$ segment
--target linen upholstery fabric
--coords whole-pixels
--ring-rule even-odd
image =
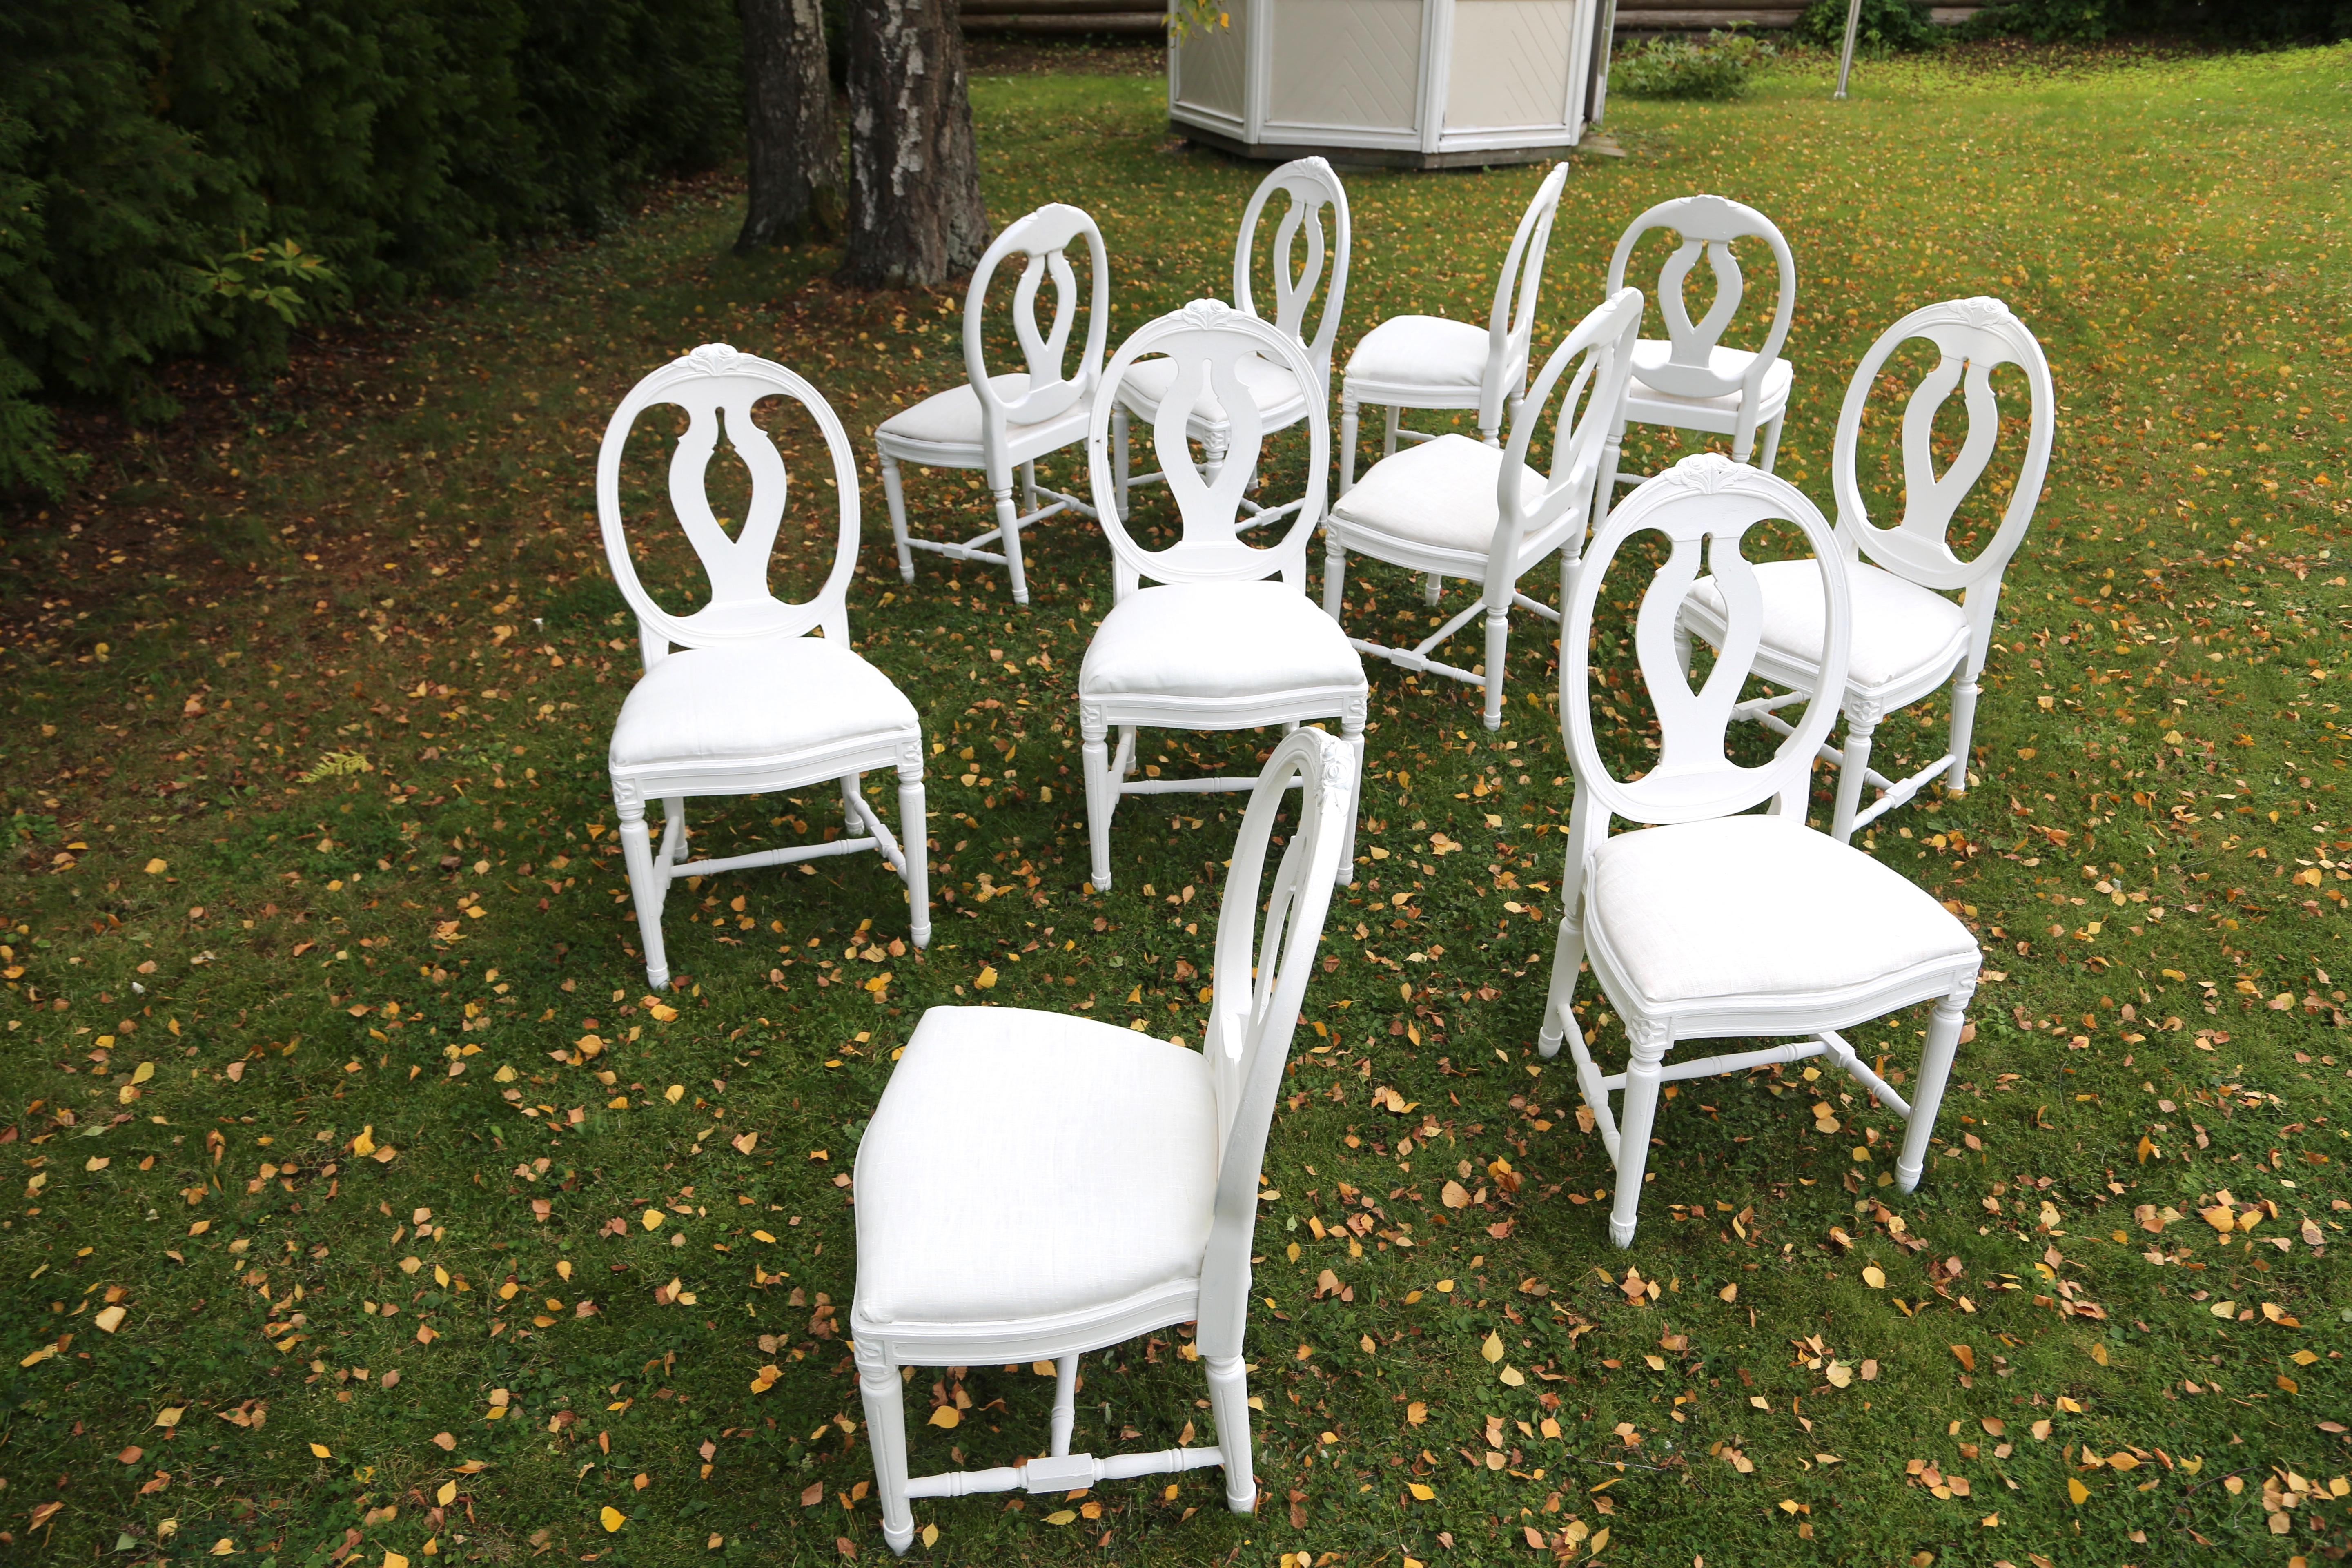
[[[1202,1056],[1133,1031],[1071,1016],[1011,1007],[932,1007],[919,1020],[861,1142],[856,1168],[856,1310],[873,1322],[908,1324],[1032,1320],[1117,1302],[1160,1287],[1197,1281],[1213,1216],[1218,1135],[1213,1090]]]
[[[1865,563],[1848,563],[1853,622],[1849,685],[1867,689],[1887,687],[1912,677],[1948,670],[1966,647],[1970,631],[1961,607],[1953,600]],[[1753,568],[1762,605],[1761,642],[1763,648],[1811,665],[1818,662],[1823,634],[1824,605],[1818,567],[1810,560],[1761,563]],[[1709,576],[1695,582],[1690,595],[1719,618],[1724,614],[1721,595]]]
[[[1495,496],[1504,452],[1459,434],[1449,433],[1384,458],[1331,508],[1333,517],[1404,541],[1475,554],[1489,551],[1498,517]],[[1533,468],[1522,465],[1522,495],[1530,501],[1542,494],[1548,481]]]
[[[674,651],[645,674],[626,697],[612,737],[608,761],[614,769],[661,763],[765,757],[816,748],[856,738],[918,729],[919,720],[911,703],[882,673],[849,649],[825,638],[778,637],[750,645]]]
[[[982,415],[978,396],[968,379],[896,414],[877,426],[877,434],[939,445],[979,446],[982,438]],[[991,384],[1003,401],[1013,402],[1026,395],[1030,379],[1025,373],[1009,373],[990,377]],[[1069,422],[1067,413],[1039,424],[1008,424],[1007,439],[1013,439],[1059,422]],[[1078,405],[1082,423],[1083,404]]]
[[[1737,414],[1740,395],[1736,391],[1708,397],[1692,397],[1663,392],[1642,380],[1643,373],[1668,363],[1673,345],[1662,340],[1637,340],[1632,357],[1633,375],[1630,396],[1633,402],[1698,410],[1714,410],[1729,418]],[[1786,358],[1778,358],[1765,374],[1759,395],[1759,411],[1785,404],[1793,378],[1793,367]],[[1737,381],[1744,374],[1757,355],[1750,352],[1717,346],[1710,351],[1708,368],[1716,375]]]
[[[1361,661],[1339,626],[1294,586],[1276,580],[1165,584],[1140,589],[1116,605],[1099,625],[1086,654],[1078,682],[1084,695],[1163,695],[1216,700],[1333,686],[1364,687]]]
[[[1301,400],[1297,378],[1286,368],[1255,353],[1236,361],[1235,373],[1255,403],[1262,420]],[[1146,405],[1156,409],[1171,391],[1178,374],[1175,361],[1163,357],[1140,361],[1130,367],[1121,386],[1122,401],[1139,412]],[[1212,423],[1224,423],[1228,415],[1212,393],[1204,392],[1192,412],[1194,416]]]
[[[1347,374],[1383,384],[1452,388],[1474,394],[1481,387],[1489,345],[1488,330],[1443,318],[1424,315],[1402,315],[1383,320],[1360,341],[1348,362]]]
[[[1863,852],[1784,817],[1746,815],[1625,832],[1608,840],[1593,858],[1588,892],[1590,922],[1645,1003],[1670,1004],[1811,993],[1867,984],[1921,963],[1978,957],[1977,941],[1931,895]]]

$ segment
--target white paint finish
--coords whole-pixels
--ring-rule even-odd
[[[1025,1040],[1020,1019],[1036,1020],[1043,1037],[1127,1032],[1006,1008],[934,1008],[925,1016],[870,1122],[856,1173],[860,1192],[887,1193],[892,1201],[856,1210],[860,1279],[849,1314],[884,1540],[903,1555],[916,1538],[910,1500],[1022,1489],[1055,1496],[1107,1479],[1222,1466],[1227,1507],[1246,1515],[1255,1505],[1244,1351],[1259,1177],[1275,1107],[1353,822],[1355,760],[1336,738],[1306,729],[1284,738],[1256,780],[1235,842],[1215,927],[1212,1009],[1191,1095],[1209,1114],[1191,1120],[1195,1159],[1213,1179],[1189,1184],[1181,1213],[1160,1194],[1121,1205],[1129,1183],[1093,1192],[1103,1173],[1078,1157],[1086,1142],[1040,1134],[1025,1141],[968,1139],[970,1068],[958,1049],[986,1052],[1004,1076],[992,1087],[1004,1104],[1094,1129],[1154,1126],[1164,1108],[1137,1079],[1098,1070],[1087,1075]],[[1070,1452],[1078,1355],[1191,1321],[1206,1380],[1215,1445],[1100,1458]],[[1024,1439],[966,1428],[963,1444],[1024,1463],[909,1478],[902,1368],[1046,1362],[1059,1377],[1046,1453],[1038,1456]],[[912,1321],[881,1310],[866,1260],[891,1258],[898,1293],[949,1304],[968,1290],[886,1216],[971,1205],[984,1207],[970,1223],[1017,1246],[1061,1247],[1055,1300],[1017,1316],[950,1314]],[[1104,1250],[1066,1233],[1078,1194],[1190,1242],[1191,1268],[1160,1271],[1141,1289],[1101,1264]],[[1163,1044],[1162,1078],[1191,1054]],[[1278,853],[1269,843],[1284,815],[1296,823]]]
[[[1790,484],[1717,454],[1700,453],[1642,486],[1596,534],[1569,603],[1560,647],[1562,719],[1576,789],[1561,885],[1562,913],[1538,1049],[1547,1058],[1569,1046],[1581,1095],[1616,1170],[1609,1231],[1618,1247],[1631,1246],[1664,1083],[1825,1054],[1908,1125],[1893,1172],[1900,1192],[1916,1188],[1981,960],[1974,937],[1928,891],[1802,822],[1817,749],[1834,722],[1849,667],[1853,608],[1843,545],[1817,508]],[[1769,761],[1748,766],[1732,761],[1725,740],[1762,640],[1763,601],[1742,544],[1759,524],[1791,522],[1806,537],[1823,630],[1819,665],[1795,695],[1806,708]],[[1663,535],[1667,556],[1614,630],[1627,630],[1660,726],[1659,753],[1638,779],[1611,774],[1596,742],[1591,643],[1612,564],[1639,578],[1625,545],[1634,534]],[[1934,1001],[1913,1102],[1906,1105],[1835,1032],[1904,1007]],[[1718,585],[1727,624],[1719,656],[1695,690],[1678,615],[1703,567]],[[1629,1040],[1627,1070],[1604,1077],[1596,1065],[1572,1005],[1585,964]],[[1679,1043],[1760,1037],[1790,1039],[1780,1047],[1667,1063]],[[1612,839],[1612,817],[1653,826]]]
[[[1270,45],[1271,72],[1266,120],[1268,126],[1359,127],[1412,134],[1415,129],[1424,0],[1267,0],[1272,7]]]
[[[860,524],[855,454],[834,410],[811,384],[784,366],[711,342],[650,374],[630,391],[610,420],[598,455],[597,500],[608,563],[636,620],[648,682],[625,700],[607,763],[649,984],[657,992],[670,984],[661,919],[667,890],[676,878],[791,864],[866,847],[878,850],[908,887],[915,946],[929,942],[922,739],[916,713],[881,673],[851,652],[845,589],[856,562]],[[672,510],[708,574],[710,603],[683,617],[662,609],[638,579],[622,508],[621,461],[637,417],[661,404],[685,409],[691,422],[673,452],[667,480]],[[780,396],[799,403],[817,426],[830,458],[839,510],[835,563],[826,582],[806,604],[785,605],[768,589],[769,560],[788,499],[784,458],[751,415],[755,404]],[[687,864],[687,798],[770,794],[829,783],[840,787],[846,835],[837,839]],[[722,435],[751,472],[753,486],[743,524],[730,541],[714,512],[704,480]],[[861,793],[864,771],[895,770],[905,848]],[[822,666],[835,701],[782,704],[776,698]],[[651,841],[645,811],[654,799],[664,803],[664,830],[657,848]],[[845,706],[840,688],[871,694]]]
[[[1454,8],[1454,42],[1444,114],[1445,131],[1526,127],[1558,129],[1566,124],[1569,101],[1580,60],[1573,27],[1581,8],[1577,0],[1458,0]]]

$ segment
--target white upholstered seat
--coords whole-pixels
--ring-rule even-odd
[[[1592,857],[1587,890],[1587,931],[1645,1002],[1656,1005],[1846,989],[1913,966],[1944,961],[1972,965],[1979,949],[1966,927],[1925,890],[1890,868],[1786,816],[1745,815],[1623,832],[1607,840]]]
[[[813,637],[676,651],[649,669],[625,698],[609,746],[610,765],[623,768],[659,763],[763,757],[835,744],[860,737],[918,731],[919,719],[911,702],[877,669],[848,648]]]
[[[1115,605],[1097,628],[1079,674],[1081,700],[1108,695],[1177,694],[1215,700],[1323,688],[1360,689],[1364,679],[1360,659],[1337,624],[1294,587],[1277,579],[1249,583],[1176,584],[1141,588]]]
[[[977,455],[982,444],[983,414],[978,395],[968,381],[934,395],[891,416],[877,427],[877,436],[894,437],[905,441],[965,448]],[[1050,419],[1034,423],[1007,423],[1007,438],[1024,444],[1056,436],[1055,446],[1083,437],[1086,408],[1082,403]],[[1008,373],[989,378],[1001,403],[1016,405],[1027,395],[1030,378],[1025,373]]]
[[[857,1188],[857,1314],[877,1323],[981,1322],[1097,1309],[1198,1279],[1216,1178],[1216,1103],[1201,1053],[1122,1027],[1068,1015],[1008,1007],[934,1007],[922,1016],[860,1142]],[[988,1180],[973,1181],[973,1140],[989,1146]],[[1021,1195],[1053,1194],[1052,1214],[1041,1216]]]
[[[1366,381],[1455,389],[1475,396],[1487,365],[1490,332],[1485,328],[1434,316],[1410,314],[1384,319],[1360,340],[1348,362],[1348,376]]]
[[[1491,545],[1498,515],[1496,489],[1505,453],[1459,434],[1448,433],[1386,458],[1333,505],[1332,516],[1346,524],[1433,548],[1483,557]],[[1539,472],[1521,463],[1524,494],[1540,495],[1547,482]]]
[[[1970,628],[1958,603],[1866,563],[1848,566],[1853,616],[1853,650],[1848,683],[1864,691],[1885,689],[1945,674],[1966,651]],[[1768,652],[1811,665],[1818,664],[1822,637],[1822,605],[1814,573],[1810,562],[1759,563],[1753,570],[1762,603],[1761,643]],[[1703,576],[1693,585],[1692,599],[1718,623],[1723,616],[1722,596],[1712,578]]]

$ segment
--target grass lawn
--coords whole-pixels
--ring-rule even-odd
[[[1607,1164],[1565,1068],[1533,1058],[1569,802],[1548,636],[1520,621],[1503,731],[1479,728],[1475,690],[1377,668],[1360,885],[1339,897],[1267,1163],[1254,1342],[1259,1514],[1225,1514],[1215,1479],[919,1505],[937,1560],[1390,1564],[1594,1556],[1651,1564],[2300,1562],[2347,1548],[2347,62],[2337,50],[2039,68],[1866,64],[1843,106],[1811,58],[1735,105],[1614,104],[1623,158],[1579,161],[1553,240],[1542,342],[1597,299],[1614,236],[1651,202],[1702,189],[1748,200],[1784,226],[1802,268],[1783,474],[1828,503],[1827,446],[1847,372],[1878,330],[1928,300],[1999,294],[2046,344],[2063,407],[2045,499],[2009,584],[1967,793],[1895,813],[1871,842],[1983,932],[1989,969],[1920,1192],[1891,1194],[1890,1119],[1809,1069],[1698,1082],[1664,1108],[1636,1247],[1606,1243]],[[845,1320],[855,1268],[849,1168],[865,1120],[923,1007],[967,1000],[1081,1008],[1194,1042],[1231,797],[1129,802],[1116,825],[1117,889],[1088,892],[1072,679],[1109,592],[1107,550],[1086,524],[1032,534],[1033,610],[1013,610],[999,570],[893,570],[878,484],[868,486],[856,637],[921,706],[931,741],[936,945],[906,952],[903,900],[872,857],[713,880],[672,900],[673,1011],[646,998],[600,758],[635,647],[597,543],[592,468],[606,413],[641,374],[715,338],[805,371],[856,433],[961,374],[954,297],[843,295],[823,255],[730,260],[739,192],[716,181],[680,190],[595,245],[520,261],[478,297],[324,350],[285,384],[217,402],[205,435],[113,446],[85,500],[11,522],[6,584],[5,1151],[25,1190],[0,1226],[0,1542],[9,1561],[816,1563],[883,1554]],[[1074,200],[1106,229],[1118,333],[1224,281],[1234,222],[1259,173],[1172,143],[1150,79],[1019,75],[974,83],[992,214]],[[1403,310],[1478,316],[1535,169],[1349,177],[1357,248],[1341,345]],[[1076,1446],[1096,1451],[1211,1438],[1198,1372],[1175,1333],[1087,1359]],[[990,1365],[909,1384],[918,1469],[1042,1451],[1051,1380]],[[837,821],[821,794],[708,812],[713,849]],[[1351,615],[1402,637],[1426,615],[1404,574],[1357,563]],[[977,496],[944,474],[909,482],[919,527],[978,531]],[[1146,760],[1248,766],[1255,742],[1174,735]],[[1881,754],[1932,756],[1941,704],[1881,731]],[[1899,1069],[1925,1024],[1909,1016],[1857,1032]],[[1637,434],[1629,468],[1674,455]]]

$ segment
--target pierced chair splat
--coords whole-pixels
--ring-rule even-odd
[[[1359,767],[1370,691],[1360,660],[1337,623],[1305,595],[1307,542],[1322,514],[1328,467],[1328,423],[1321,398],[1304,405],[1309,445],[1305,492],[1280,538],[1262,549],[1240,539],[1242,491],[1256,471],[1265,426],[1253,386],[1256,366],[1272,366],[1301,385],[1315,375],[1303,346],[1282,330],[1214,300],[1198,300],[1144,327],[1114,355],[1094,405],[1087,439],[1094,494],[1108,497],[1115,481],[1108,434],[1118,387],[1139,364],[1163,367],[1154,376],[1170,393],[1155,416],[1154,444],[1181,521],[1181,538],[1157,552],[1138,543],[1115,507],[1101,506],[1101,523],[1112,548],[1115,604],[1093,634],[1078,678],[1093,884],[1110,889],[1109,827],[1121,797],[1130,795],[1247,790],[1253,781],[1237,778],[1130,779],[1140,727],[1231,731],[1336,717]],[[1216,403],[1231,439],[1228,461],[1196,468],[1188,443],[1189,411],[1206,399]],[[1352,881],[1352,816],[1339,875]],[[1113,726],[1121,731],[1114,756],[1107,742]]]
[[[1385,410],[1382,458],[1395,455],[1401,441],[1419,444],[1436,437],[1402,426],[1402,410],[1475,410],[1480,442],[1498,447],[1507,416],[1515,420],[1530,369],[1531,341],[1548,245],[1570,165],[1562,162],[1544,179],[1521,217],[1506,257],[1485,329],[1439,317],[1411,314],[1383,320],[1360,341],[1349,359],[1341,385],[1339,495],[1344,498],[1355,482],[1360,408],[1368,404]]]
[[[1262,214],[1276,195],[1288,200],[1275,228],[1269,257],[1275,300],[1274,327],[1303,351],[1310,374],[1301,374],[1284,359],[1267,353],[1243,363],[1239,374],[1255,402],[1259,433],[1270,436],[1306,418],[1308,407],[1328,407],[1333,347],[1344,304],[1351,239],[1346,192],[1331,165],[1318,155],[1285,163],[1265,175],[1245,209],[1236,239],[1233,277],[1234,309],[1259,320],[1252,282],[1252,263]],[[1171,372],[1160,361],[1135,366],[1124,383],[1113,378],[1118,399],[1111,416],[1117,510],[1126,519],[1132,486],[1162,480],[1165,472],[1134,474],[1129,458],[1129,415],[1156,426],[1160,404],[1170,394]],[[1233,437],[1225,411],[1214,397],[1204,393],[1191,407],[1186,432],[1203,446],[1213,477],[1223,465]],[[1258,524],[1274,522],[1303,503],[1299,500],[1265,509],[1244,495],[1238,504]],[[1306,318],[1320,288],[1323,299],[1312,339],[1306,335]],[[1303,236],[1304,258],[1292,262]]]
[[[1830,524],[1793,486],[1715,454],[1698,454],[1636,489],[1595,537],[1577,585],[1561,644],[1562,722],[1576,786],[1562,884],[1563,910],[1538,1048],[1548,1058],[1569,1045],[1580,1090],[1617,1169],[1609,1231],[1617,1246],[1631,1246],[1663,1084],[1825,1056],[1907,1124],[1894,1173],[1902,1192],[1916,1188],[1981,958],[1971,932],[1927,892],[1867,855],[1803,824],[1814,750],[1833,723],[1851,638],[1851,588]],[[1728,758],[1725,735],[1761,639],[1765,593],[1742,549],[1759,523],[1794,523],[1814,553],[1795,563],[1814,597],[1822,635],[1820,685],[1770,760],[1749,767]],[[1643,775],[1622,781],[1609,771],[1595,736],[1591,650],[1603,580],[1633,538],[1663,535],[1665,559],[1639,601],[1630,641],[1659,725],[1659,748]],[[1838,1030],[1924,1002],[1934,1003],[1911,1102],[1863,1060]],[[1728,637],[1703,682],[1695,690],[1674,648],[1675,614],[1701,569],[1702,557],[1730,606]],[[1580,971],[1585,963],[1630,1039],[1627,1070],[1602,1075],[1573,1011]],[[1797,1036],[1783,1044],[1682,1061],[1667,1059],[1684,1041]],[[1611,837],[1612,816],[1650,826]]]
[[[1006,566],[1015,604],[1030,603],[1021,531],[1067,510],[1091,519],[1096,509],[1076,496],[1039,487],[1035,460],[1084,439],[1088,402],[1100,377],[1108,324],[1108,273],[1103,242],[1092,217],[1075,206],[1054,203],[1026,215],[998,236],[975,268],[966,296],[961,327],[967,382],[925,399],[883,422],[874,433],[902,581],[913,583],[915,550]],[[901,465],[982,470],[993,500],[996,526],[961,544],[913,537],[908,530]],[[1026,370],[992,375],[987,364],[982,321],[990,284],[999,266],[1017,255],[1024,259],[1009,312]],[[1087,244],[1090,280],[1086,336],[1073,374],[1065,375],[1078,289],[1067,250],[1081,237]],[[1050,276],[1055,291],[1051,330],[1041,330],[1035,310],[1042,281]],[[1022,488],[1018,505],[1013,493],[1016,468]]]
[[[1517,606],[1556,622],[1560,614],[1518,590],[1521,577],[1558,553],[1564,605],[1572,590],[1587,529],[1607,514],[1622,430],[1630,357],[1643,310],[1641,292],[1626,288],[1588,315],[1550,355],[1527,400],[1515,405],[1508,449],[1499,451],[1452,432],[1384,458],[1336,503],[1325,525],[1324,610],[1337,622],[1344,611],[1349,551],[1425,574],[1433,584],[1451,575],[1477,583],[1478,597],[1410,650],[1352,638],[1351,647],[1416,672],[1439,674],[1485,688],[1484,723],[1490,731],[1500,727],[1510,610]],[[1430,658],[1431,650],[1483,616],[1486,656],[1480,670],[1463,669]],[[1558,393],[1551,476],[1541,476],[1526,464],[1532,437]]]
[[[1211,1016],[1202,1051],[1076,1016],[1009,1007],[940,1006],[925,1012],[883,1092],[856,1154],[856,1276],[851,1321],[886,1541],[903,1554],[915,1535],[909,1500],[1021,1489],[1052,1494],[1128,1478],[1221,1466],[1228,1507],[1246,1514],[1255,1504],[1244,1343],[1259,1176],[1273,1112],[1353,813],[1353,759],[1334,737],[1304,729],[1283,740],[1255,783],[1234,849],[1216,930]],[[1047,1451],[1021,1464],[910,1478],[901,1368],[1050,1361],[1059,1372]],[[1104,1456],[1071,1452],[1079,1355],[1192,1321],[1215,1426],[1215,1446]],[[1270,837],[1287,801],[1296,801],[1295,827],[1265,887]]]
[[[868,848],[878,851],[906,885],[915,945],[929,941],[922,746],[918,713],[887,677],[851,649],[845,593],[856,564],[859,531],[858,479],[853,448],[834,410],[807,382],[782,365],[709,343],[645,377],[616,408],[602,441],[597,479],[600,522],[609,566],[637,621],[646,671],[623,702],[609,747],[608,766],[650,986],[666,990],[671,979],[660,919],[675,879],[804,861]],[[709,603],[684,616],[662,609],[640,581],[624,522],[621,461],[633,426],[645,411],[664,404],[682,408],[690,421],[668,463],[668,500],[709,581]],[[767,574],[788,499],[784,458],[752,415],[757,403],[780,396],[800,404],[815,425],[830,455],[838,516],[832,564],[824,583],[808,603],[786,605],[770,592]],[[832,780],[840,785],[847,835],[831,841],[687,863],[686,798],[775,794]],[[730,540],[705,491],[705,476],[722,431],[752,479],[748,512],[737,536]],[[860,793],[863,773],[895,771],[904,847]],[[660,844],[651,844],[645,806],[657,797],[666,807]]]
[[[1679,235],[1681,242],[1662,268],[1655,296],[1669,336],[1664,341],[1642,339],[1635,344],[1628,421],[1730,437],[1734,460],[1748,462],[1759,426],[1765,433],[1760,468],[1771,472],[1790,397],[1794,371],[1780,354],[1791,323],[1798,283],[1792,254],[1780,229],[1756,209],[1716,195],[1700,195],[1662,202],[1641,215],[1621,237],[1609,268],[1605,292],[1612,295],[1623,285],[1626,268],[1638,243],[1647,233],[1663,228]],[[1721,341],[1744,299],[1745,280],[1732,247],[1738,239],[1760,237],[1771,253],[1779,280],[1773,320],[1759,348],[1752,352],[1726,347]],[[1717,283],[1713,302],[1696,322],[1691,321],[1685,296],[1685,282],[1703,252]],[[1619,475],[1619,484],[1639,483],[1642,476]]]
[[[1819,755],[1840,768],[1832,833],[1841,842],[1940,778],[1950,795],[1965,792],[1979,677],[1988,657],[2005,569],[2029,529],[2045,478],[2054,427],[2054,393],[2047,363],[2034,335],[1997,299],[1977,298],[1930,304],[1904,317],[1875,342],[1850,380],[1835,437],[1831,470],[1838,506],[1837,538],[1848,568],[1854,616],[1853,654],[1841,702],[1846,726],[1843,747],[1822,746]],[[1900,521],[1885,528],[1872,522],[1856,474],[1863,413],[1891,353],[1915,338],[1933,344],[1941,357],[1913,390],[1899,428],[1905,498]],[[2018,472],[1997,531],[1971,560],[1962,561],[1949,546],[1956,511],[1982,477],[1999,444],[2000,414],[1990,374],[2004,364],[2021,371],[2029,395],[2027,430]],[[1788,563],[1758,567],[1764,615],[1755,672],[1768,681],[1805,692],[1817,685],[1822,628],[1804,593],[1791,591]],[[1953,695],[1946,753],[1900,780],[1870,767],[1874,733],[1886,715],[1920,700],[1948,682]],[[1682,610],[1680,634],[1719,646],[1725,621],[1720,592],[1702,577]],[[1940,478],[1930,444],[1936,417],[1958,387],[1969,419],[1966,437]],[[1789,733],[1776,710],[1797,698],[1779,693],[1743,703],[1735,714]],[[1860,802],[1865,784],[1881,792],[1867,808]]]

